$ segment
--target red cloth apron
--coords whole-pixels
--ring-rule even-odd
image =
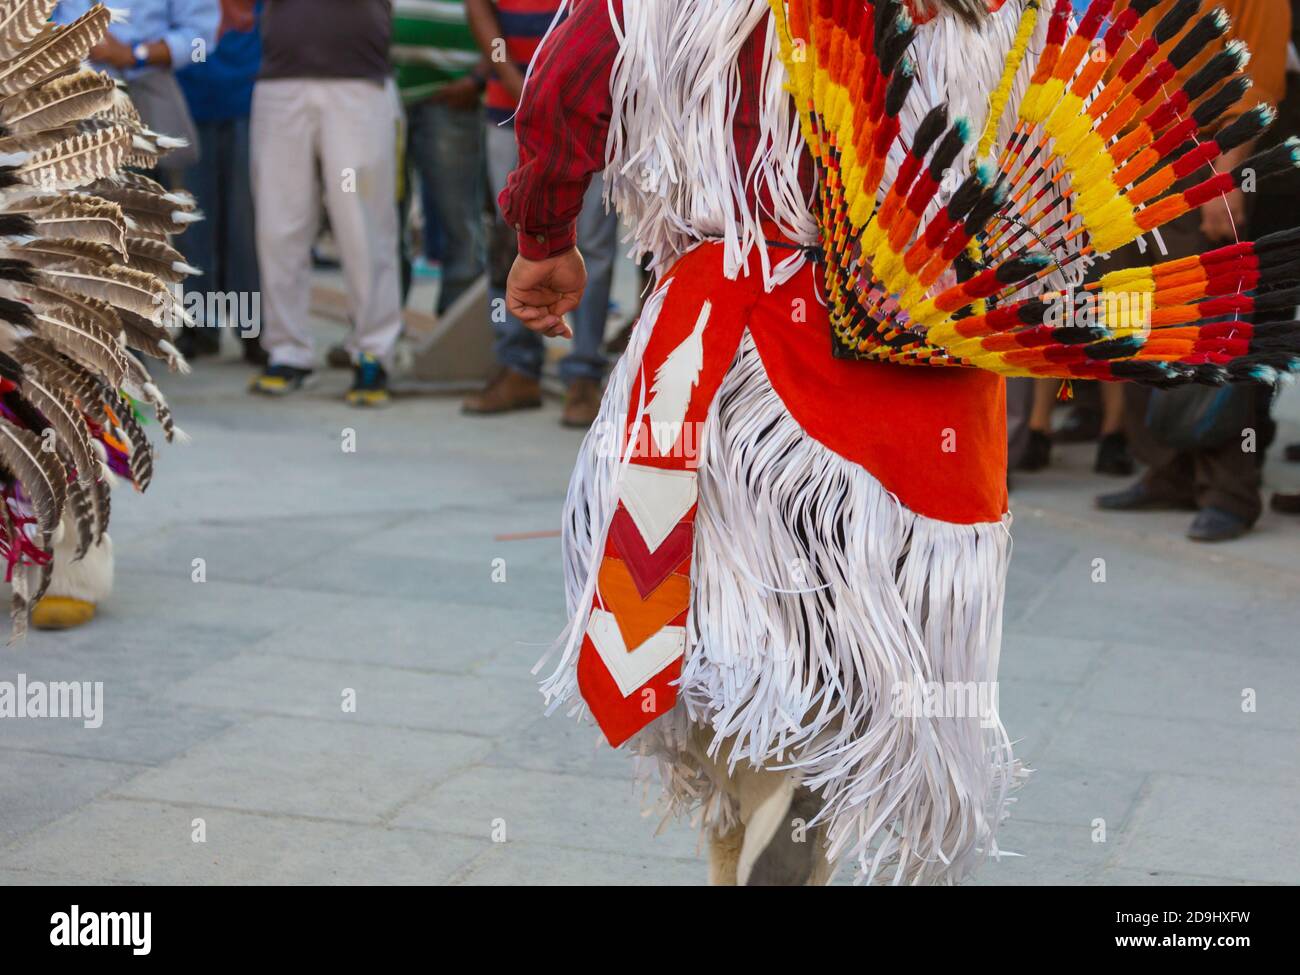
[[[817,297],[815,265],[807,264],[783,285],[765,293],[760,273],[732,281],[723,275],[723,245],[705,242],[681,257],[665,277],[667,292],[632,384],[623,447],[629,459],[620,476],[617,507],[608,530],[578,665],[578,686],[609,741],[616,746],[674,706],[684,653],[697,496],[695,453],[710,407],[748,327],[774,388],[803,430],[830,450],[864,467],[913,512],[952,523],[996,522],[1006,510],[1005,386],[999,376],[970,370],[911,367],[832,359],[826,310]],[[788,248],[770,248],[773,263],[789,256]]]

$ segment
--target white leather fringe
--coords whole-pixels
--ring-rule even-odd
[[[811,202],[799,186],[799,170],[805,148],[793,102],[785,88],[786,73],[777,54],[775,30],[767,0],[630,0],[624,4],[622,30],[610,10],[621,45],[611,75],[614,123],[609,129],[604,176],[607,198],[629,228],[635,258],[648,253],[656,273],[665,269],[682,253],[703,239],[721,240],[725,246],[725,272],[731,279],[748,272],[748,256],[756,251],[768,290],[773,286],[761,222],[773,219],[790,240],[812,244],[818,239]],[[767,53],[762,80],[759,150],[743,172],[733,144],[733,124],[740,91],[739,51],[756,27],[764,31]],[[770,213],[746,199],[773,201]]]
[[[997,712],[980,717],[897,717],[891,708],[893,690],[903,683],[996,682],[1004,584],[1011,546],[1009,523],[951,524],[915,515],[863,468],[814,441],[799,427],[773,389],[752,341],[747,335],[714,404],[702,436],[689,638],[678,705],[631,741],[661,772],[667,812],[688,815],[716,835],[734,826],[738,810],[687,749],[691,725],[712,729],[711,752],[725,762],[798,769],[805,785],[823,797],[832,859],[855,861],[863,881],[910,884],[957,882],[997,847],[993,836],[1019,771]],[[628,415],[630,388],[669,283],[650,297],[628,350],[615,368],[597,422],[583,444],[566,501],[563,536],[569,627],[557,643],[567,649],[556,671],[542,683],[550,708],[584,712],[576,685],[576,650],[590,604],[589,582],[613,511],[619,459],[607,435]]]

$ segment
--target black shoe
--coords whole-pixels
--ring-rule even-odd
[[[1272,496],[1271,507],[1276,512],[1289,515],[1300,515],[1300,493],[1287,493],[1277,492]]]
[[[1287,445],[1284,450],[1284,456],[1287,462],[1300,463],[1300,443]]]
[[[266,366],[269,361],[269,356],[258,340],[254,338],[241,339],[242,357],[246,363],[260,367]]]
[[[1246,521],[1231,513],[1215,507],[1207,507],[1198,512],[1187,533],[1189,540],[1204,542],[1216,542],[1236,539],[1244,535],[1251,527]]]
[[[378,360],[371,356],[362,354],[354,370],[354,383],[344,399],[351,405],[361,407],[386,407],[392,399],[388,389],[388,378],[385,370]]]
[[[313,371],[285,365],[268,365],[250,384],[250,392],[270,396],[284,396],[302,389],[313,377]]]
[[[1121,491],[1100,495],[1094,500],[1099,509],[1115,511],[1171,510],[1195,510],[1195,505],[1189,502],[1181,502],[1152,492],[1142,480]]]
[[[1027,471],[1039,471],[1050,465],[1052,442],[1048,434],[1031,429],[1025,450],[1016,469]]]
[[[1096,440],[1101,434],[1101,415],[1097,409],[1087,406],[1076,406],[1070,412],[1065,421],[1055,433],[1053,439],[1057,442],[1065,443],[1086,442]]]
[[[1094,466],[1094,472],[1105,475],[1125,477],[1132,476],[1135,470],[1135,464],[1128,451],[1126,436],[1119,432],[1105,435],[1099,443]]]
[[[220,354],[220,342],[219,335],[215,330],[206,328],[185,328],[176,339],[175,346],[186,359],[193,359],[203,356],[214,356]],[[201,334],[212,331],[211,335]]]

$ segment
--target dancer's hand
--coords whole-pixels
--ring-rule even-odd
[[[586,285],[587,277],[583,259],[575,247],[564,252],[541,261],[534,261],[521,256],[516,257],[508,278],[506,290],[506,308],[529,329],[549,336],[571,338],[573,333],[561,317],[578,306]]]

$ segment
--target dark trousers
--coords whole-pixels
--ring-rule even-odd
[[[193,194],[206,219],[190,226],[176,241],[189,262],[197,266],[202,273],[191,278],[186,289],[208,296],[199,324],[209,327],[240,328],[243,337],[255,339],[260,331],[260,321],[228,320],[231,308],[251,311],[257,307],[249,298],[260,290],[254,230],[249,158],[249,119],[243,118],[197,123],[201,156],[185,175],[185,184]],[[211,332],[213,342],[221,333]],[[230,296],[238,296],[232,306]]]
[[[1243,450],[1243,441],[1239,437],[1218,448],[1178,451],[1158,442],[1151,434],[1145,422],[1152,389],[1131,384],[1125,390],[1126,426],[1130,447],[1136,458],[1147,466],[1143,481],[1153,493],[1174,502],[1195,504],[1197,508],[1217,507],[1253,524],[1261,514],[1261,477],[1257,453]],[[1168,258],[1160,257],[1151,246],[1143,259],[1126,252],[1127,263],[1180,259],[1210,248],[1200,231],[1200,212],[1195,211],[1163,228],[1161,232],[1169,251]],[[1247,426],[1258,429],[1257,390],[1239,385],[1233,392],[1251,404]]]

